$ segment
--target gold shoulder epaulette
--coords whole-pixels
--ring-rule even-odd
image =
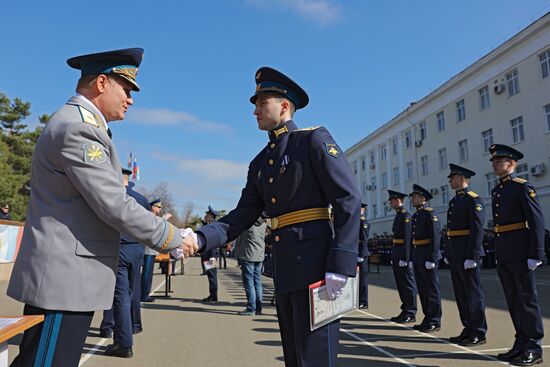
[[[480,196],[476,193],[472,191],[468,191],[467,194],[474,198],[476,198]]]
[[[527,182],[527,180],[517,177],[512,179],[514,180],[512,181],[519,183],[521,183],[522,184]]]
[[[406,209],[401,209],[401,213],[405,214],[406,213],[407,213]]]
[[[423,209],[429,212],[432,212],[433,210],[434,209],[430,207],[426,207]]]
[[[78,105],[78,108],[82,118],[82,122],[98,127],[100,126],[98,121],[93,113],[82,106]]]
[[[313,127],[303,128],[294,130],[295,132],[302,131],[310,131],[315,130],[321,127],[322,126],[315,126]]]

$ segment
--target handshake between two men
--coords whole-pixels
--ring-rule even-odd
[[[197,237],[196,232],[195,234],[191,228],[181,229],[181,235],[183,240],[181,246],[172,250],[170,253],[172,257],[178,260],[185,257],[189,257],[195,254],[199,249]]]

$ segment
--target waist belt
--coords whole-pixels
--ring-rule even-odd
[[[271,218],[271,229],[273,230],[285,227],[293,224],[317,220],[330,220],[329,208],[310,208],[287,213],[277,217]]]
[[[427,239],[415,240],[413,238],[413,245],[426,245],[431,243],[431,239]]]
[[[460,236],[465,236],[470,234],[470,230],[468,229],[463,229],[459,230],[448,230],[447,232],[447,236],[451,237]]]
[[[509,224],[505,225],[500,225],[502,226],[496,225],[494,228],[494,232],[497,233],[501,233],[506,232],[523,229],[528,229],[528,223],[526,222],[520,222],[518,223]]]
[[[393,239],[393,244],[404,244],[405,242],[405,240],[403,239]]]

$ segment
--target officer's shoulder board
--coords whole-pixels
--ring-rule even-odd
[[[478,194],[472,191],[468,191],[467,194],[471,196],[473,198],[478,198],[479,196]]]
[[[299,132],[308,131],[312,131],[317,129],[321,127],[322,126],[316,126],[312,127],[304,128],[294,130],[293,132]]]
[[[94,113],[82,106],[77,104],[71,104],[77,108],[81,116],[82,120],[82,122],[92,125],[99,128],[100,127],[100,123],[94,114]]]
[[[407,213],[406,209],[402,208],[401,211],[402,214],[406,214]]]
[[[429,212],[432,212],[433,210],[434,209],[430,207],[426,207],[423,209]]]
[[[512,179],[514,182],[518,183],[523,184],[527,182],[527,180],[517,177],[516,177]]]

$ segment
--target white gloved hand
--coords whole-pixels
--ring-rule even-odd
[[[412,269],[414,268],[414,266],[412,261],[409,261],[408,265],[409,269],[413,270]]]
[[[425,267],[427,270],[431,270],[435,268],[436,264],[434,262],[426,261],[425,263]]]
[[[533,259],[529,259],[528,258],[527,263],[529,270],[534,270],[539,266],[543,263],[542,262],[541,260]]]
[[[398,266],[401,267],[406,267],[408,265],[406,261],[402,260],[399,260],[399,262]]]
[[[362,263],[364,260],[364,258],[358,257],[357,256],[357,261],[358,263]]]
[[[444,257],[444,259],[443,259],[445,264],[449,265],[449,262],[448,258]]]
[[[477,266],[477,262],[474,260],[470,259],[466,259],[464,262],[464,269],[466,270],[474,268],[478,267]]]
[[[177,260],[184,258],[184,252],[182,248],[174,248],[170,253],[171,256]]]
[[[325,276],[326,290],[328,298],[332,301],[342,294],[343,289],[346,284],[348,277],[344,275],[326,272]]]

